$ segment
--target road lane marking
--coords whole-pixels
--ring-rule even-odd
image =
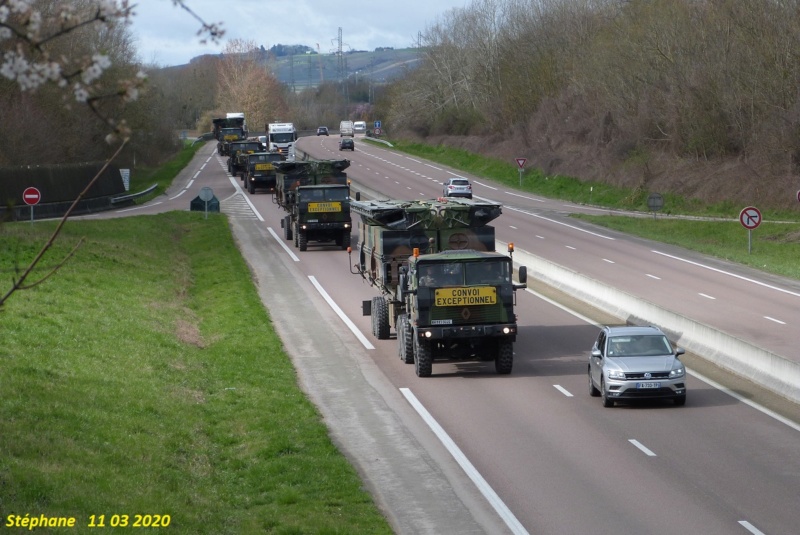
[[[553,385],[554,387],[567,397],[574,397],[573,394],[572,394],[560,385]]]
[[[738,523],[747,530],[754,535],[765,535],[765,534],[750,523],[746,521],[739,521]]]
[[[647,277],[657,280],[661,280],[661,278],[657,276],[650,274],[646,274]]]
[[[716,298],[712,296],[702,293],[698,293],[699,296],[706,298],[710,300],[716,300]]]
[[[301,260],[299,258],[278,235],[271,227],[267,227],[267,230],[290,257],[293,261],[298,262]]]
[[[572,246],[567,246],[569,245],[565,246],[567,248],[572,250],[576,250],[576,248]]]
[[[339,307],[324,289],[314,276],[309,276],[309,278],[312,283],[329,305],[351,331],[359,340],[366,349],[376,349],[371,343]]]
[[[615,264],[615,262],[609,259],[605,259],[604,257],[603,261],[611,264]]]
[[[511,196],[523,198],[527,200],[531,200],[534,201],[544,203],[547,201],[545,200],[531,197],[523,195],[517,194],[507,191],[505,193]]]
[[[762,282],[706,265],[656,250],[652,250],[653,253],[696,266],[705,269],[729,276],[748,282],[767,288],[791,295],[798,297],[800,297],[800,293],[785,289]]]
[[[528,535],[528,532],[491,487],[467,458],[460,449],[411,391],[409,388],[400,388],[401,392],[411,405],[434,433],[476,486],[481,493],[492,506],[506,524],[513,534]]]
[[[506,208],[536,218],[544,220],[554,224],[560,225],[574,230],[612,241],[616,241],[615,238],[585,229],[559,221],[520,209],[508,206],[504,207]]]
[[[775,318],[770,317],[768,316],[764,316],[764,318],[768,320],[782,325],[786,325],[786,322],[784,322]]]
[[[643,452],[648,456],[655,457],[656,455],[655,453],[650,450],[638,441],[634,439],[629,439],[629,442]]]

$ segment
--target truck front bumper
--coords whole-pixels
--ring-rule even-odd
[[[517,324],[489,324],[487,325],[458,325],[436,326],[417,327],[417,336],[421,339],[435,341],[435,340],[454,339],[487,338],[487,337],[500,338],[507,338],[514,342],[517,332]]]

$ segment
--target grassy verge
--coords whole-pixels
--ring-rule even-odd
[[[656,220],[640,217],[572,215],[596,224],[634,235],[679,246],[753,267],[763,271],[800,279],[800,266],[796,260],[800,255],[800,224],[771,224],[766,218],[785,221],[800,221],[797,212],[764,212],[765,222],[752,232],[752,246],[749,254],[747,232],[738,221],[739,212],[744,206],[736,207],[729,203],[706,205],[667,193],[664,197],[666,209],[661,215],[677,214],[731,218],[735,221],[723,222],[671,219],[660,217]],[[575,178],[562,176],[546,176],[534,169],[526,170],[520,189],[518,169],[515,162],[507,162],[474,154],[463,150],[392,140],[395,150],[432,160],[511,187],[546,197],[623,210],[648,211],[647,200],[649,193],[643,190],[630,190],[593,182],[582,182]]]
[[[388,533],[392,532],[351,466],[331,442],[316,410],[297,387],[294,370],[273,330],[223,216],[212,213],[206,221],[197,212],[171,212],[166,214],[101,221],[70,221],[61,240],[36,275],[40,276],[82,237],[87,238],[77,255],[47,282],[12,296],[0,313],[0,412],[0,515],[4,528],[10,515],[76,518],[77,533],[85,533],[92,518],[112,532],[129,530],[138,515],[169,515],[169,533],[194,534],[297,533]],[[7,224],[0,227],[0,266],[7,281],[14,266],[25,266],[55,226],[53,222]],[[123,521],[127,514],[128,528],[111,529],[111,523]]]
[[[157,168],[140,167],[134,170],[131,174],[130,191],[133,193],[143,191],[157,183],[157,188],[151,193],[136,199],[137,204],[142,204],[164,193],[171,184],[175,177],[182,171],[195,155],[206,143],[201,142],[193,145],[188,141],[180,152],[173,158],[162,166]]]

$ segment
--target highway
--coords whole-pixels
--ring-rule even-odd
[[[281,211],[268,193],[244,194],[208,143],[161,200],[97,217],[146,214],[171,209],[186,209],[201,187],[211,187],[219,198],[274,323],[296,365],[301,384],[320,409],[334,439],[365,478],[365,482],[399,533],[617,533],[792,534],[800,524],[800,460],[798,407],[708,365],[689,353],[688,399],[685,408],[663,403],[624,405],[607,410],[589,396],[586,374],[587,355],[601,323],[624,322],[625,310],[615,317],[534,281],[516,296],[520,333],[515,348],[514,370],[510,376],[496,376],[493,363],[434,364],[433,377],[421,379],[397,356],[396,341],[372,338],[369,319],[361,315],[361,302],[377,295],[359,276],[349,274],[348,254],[334,247],[311,247],[302,253],[282,238]],[[728,332],[786,358],[796,360],[799,285],[682,250],[629,237],[569,219],[565,214],[579,208],[513,191],[471,177],[476,196],[504,203],[504,215],[494,222],[499,240],[624,291]],[[337,151],[338,136],[301,138],[299,148],[316,158],[351,158],[347,171],[356,191],[396,198],[430,198],[440,195],[442,181],[454,174],[443,167],[357,141],[355,153]],[[707,376],[777,410],[779,416],[745,402],[703,379]]]

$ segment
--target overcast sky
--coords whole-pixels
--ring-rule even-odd
[[[469,0],[189,0],[185,3],[199,16],[209,23],[222,23],[226,33],[220,45],[200,44],[196,34],[201,25],[185,10],[173,7],[171,0],[132,0],[136,5],[132,28],[141,60],[161,66],[186,64],[195,56],[220,52],[228,39],[252,40],[266,48],[279,44],[289,45],[300,44],[316,48],[317,43],[324,54],[337,49],[338,30],[342,28],[342,50],[371,50],[383,46],[406,48],[413,45],[419,32],[438,21],[441,15],[453,8],[464,8],[471,4]]]

